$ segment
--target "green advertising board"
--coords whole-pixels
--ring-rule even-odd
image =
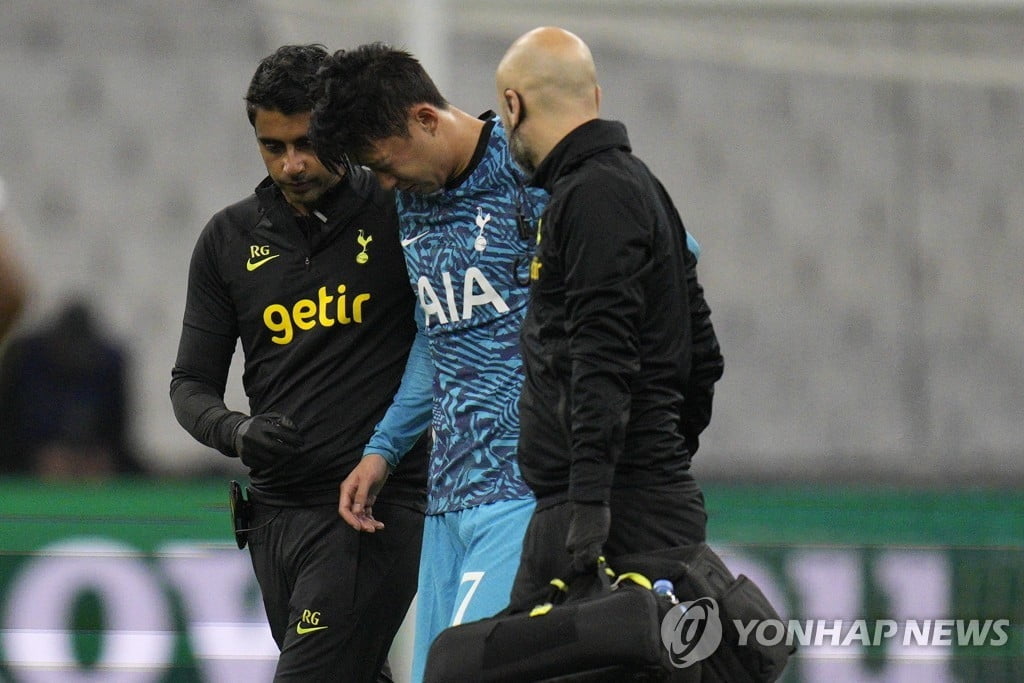
[[[780,623],[745,624],[747,637],[792,640],[800,649],[782,679],[793,683],[848,681],[1021,681],[1024,671],[1024,494],[993,491],[949,492],[782,486],[730,486],[706,485],[709,541],[733,570],[754,579],[780,612]],[[234,547],[228,519],[225,482],[124,481],[76,485],[21,481],[0,481],[0,680],[15,682],[57,681],[252,682],[271,680],[276,650],[265,624],[247,553]],[[396,672],[403,672],[405,649],[396,649]]]

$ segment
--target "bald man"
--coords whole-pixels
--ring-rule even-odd
[[[706,518],[702,493],[689,468],[700,434],[710,420],[714,384],[722,375],[723,361],[682,222],[663,185],[633,153],[623,124],[598,118],[601,95],[591,50],[578,36],[559,28],[545,27],[528,32],[512,44],[496,71],[499,108],[515,160],[532,174],[530,184],[551,193],[539,226],[531,276],[531,297],[521,337],[526,376],[520,402],[521,428],[518,455],[522,472],[538,501],[527,532],[512,597],[513,607],[528,608],[524,601],[554,578],[595,572],[599,555],[606,555],[613,569],[615,556],[664,550],[704,541]]]

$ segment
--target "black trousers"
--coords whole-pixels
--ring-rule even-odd
[[[415,510],[379,502],[374,505],[374,515],[386,528],[373,534],[357,532],[342,521],[335,505],[308,507],[277,507],[254,502],[248,546],[272,633],[281,652],[274,681],[369,683],[391,680],[386,656],[416,592],[424,516]]]
[[[703,494],[695,481],[689,477],[684,480],[641,488],[613,488],[611,495],[611,525],[609,538],[603,549],[610,567],[615,570],[615,556],[653,551],[702,542],[706,537],[706,516]],[[570,573],[570,556],[565,547],[572,505],[568,502],[547,505],[540,500],[526,531],[520,565],[513,585],[510,602],[513,610],[527,609],[532,606],[525,604],[555,578],[567,578]]]

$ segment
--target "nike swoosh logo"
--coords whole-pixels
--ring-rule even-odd
[[[328,626],[316,627],[304,627],[300,624],[297,624],[296,629],[297,634],[302,635],[316,631],[323,630],[328,628]]]
[[[271,260],[277,258],[280,254],[276,255],[272,255],[254,262],[250,257],[246,264],[247,270],[251,272],[255,270]]]
[[[409,238],[403,239],[400,242],[402,247],[406,247],[423,237],[430,233],[427,231],[415,236]]]

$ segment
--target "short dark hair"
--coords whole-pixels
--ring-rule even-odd
[[[310,126],[310,139],[319,158],[327,165],[337,167],[344,164],[347,156],[351,155],[357,158],[366,153],[374,142],[394,136],[408,136],[408,110],[415,105],[425,103],[444,109],[449,105],[418,60],[408,52],[377,42],[363,45],[349,51],[339,50],[325,60],[318,73],[314,87],[314,104]]]
[[[329,54],[325,46],[319,44],[285,45],[260,61],[245,96],[247,114],[251,124],[255,123],[256,110],[260,108],[275,111],[288,115],[312,111],[313,103],[311,88],[318,69]]]

